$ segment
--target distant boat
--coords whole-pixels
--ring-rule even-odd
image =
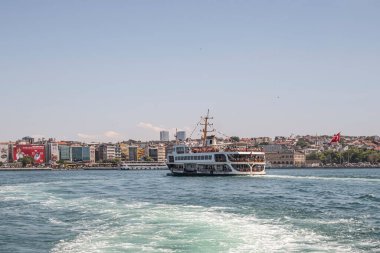
[[[120,168],[122,170],[130,170],[131,168],[127,165],[129,164],[123,163]]]

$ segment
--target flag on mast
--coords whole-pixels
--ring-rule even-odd
[[[335,133],[330,142],[330,144],[333,143],[339,143],[340,141],[340,132],[336,134]]]

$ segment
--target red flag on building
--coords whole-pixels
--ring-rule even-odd
[[[330,145],[332,143],[336,143],[340,142],[340,132],[336,134],[335,134],[332,139],[331,138]]]

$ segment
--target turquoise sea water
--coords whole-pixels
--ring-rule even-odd
[[[90,171],[0,172],[0,252],[380,252],[380,169],[318,170],[303,169],[299,170],[267,170],[268,175],[259,177],[166,177],[167,171]]]

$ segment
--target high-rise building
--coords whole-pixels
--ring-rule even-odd
[[[178,131],[177,134],[177,140],[180,141],[185,141],[186,139],[186,132],[184,131]]]
[[[160,141],[165,141],[165,142],[169,141],[169,131],[160,131]]]
[[[60,145],[58,146],[59,152],[59,159],[63,161],[71,161],[71,150],[70,146],[64,145]]]

